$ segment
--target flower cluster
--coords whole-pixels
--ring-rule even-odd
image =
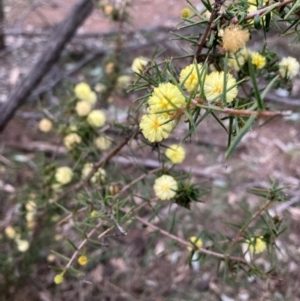
[[[66,166],[61,167],[57,168],[55,175],[55,178],[57,182],[61,185],[65,185],[70,183],[71,182],[73,177],[73,173],[72,169]]]
[[[225,96],[224,103],[226,99],[227,104],[228,103],[232,102],[237,95],[238,91],[236,84],[236,79],[229,73],[225,74],[223,71],[219,72],[215,71],[206,76],[206,77],[204,85],[204,92],[206,97],[209,102],[213,102],[223,97],[223,95]],[[226,89],[224,86],[224,81],[226,84]],[[224,79],[225,75],[226,77],[225,82]]]
[[[230,25],[224,29],[222,35],[223,45],[222,47],[224,51],[233,52],[235,52],[244,47],[246,43],[249,39],[249,31],[246,29],[241,29],[241,27],[237,25]]]
[[[261,237],[253,237],[246,241],[248,245],[249,251],[252,254],[259,254],[265,251],[267,247],[267,245],[263,238],[263,236],[259,236]]]
[[[161,200],[169,200],[175,197],[177,189],[178,189],[178,185],[176,181],[172,176],[166,175],[162,175],[162,176],[156,179],[154,185],[154,191],[157,197]]]
[[[201,64],[195,65],[197,64],[190,64],[181,71],[179,79],[179,82],[184,85],[184,86],[188,92],[192,92],[197,89],[197,92],[200,91],[200,85],[202,81],[203,83],[203,75],[202,66]],[[200,80],[201,73],[202,75],[201,79]]]
[[[185,158],[185,150],[182,146],[175,144],[173,144],[168,147],[165,153],[166,157],[174,164],[177,164],[182,163]]]
[[[91,179],[91,181],[92,183],[101,182],[105,181],[106,176],[106,172],[103,168],[99,168],[94,174]],[[82,176],[81,174],[82,179],[86,178],[90,173],[93,169],[93,164],[91,163],[86,163],[83,167],[82,172]]]
[[[53,126],[51,120],[47,119],[48,118],[44,118],[40,120],[39,125],[39,129],[42,133],[43,132],[47,133],[51,131]]]
[[[191,236],[193,237],[190,237],[190,241],[193,245],[193,247],[190,247],[189,245],[188,249],[191,253],[194,249],[195,251],[195,246],[199,248],[202,247],[203,243],[201,239],[195,236]]]

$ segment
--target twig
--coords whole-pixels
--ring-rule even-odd
[[[102,224],[102,221],[101,221],[88,233],[86,237],[80,244],[77,249],[72,256],[66,266],[65,269],[68,269],[71,265],[74,260],[77,256],[79,252],[88,241],[88,240],[94,233]],[[98,238],[100,238],[107,234],[109,232],[115,227],[113,226],[104,231]]]
[[[191,243],[172,234],[158,227],[138,216],[134,216],[134,218],[143,224],[154,230],[158,231],[159,232],[165,236],[187,247],[191,247],[192,245]],[[228,255],[219,253],[200,247],[196,249],[201,253],[214,257],[224,260],[229,260],[243,264],[247,265],[247,262],[242,258]]]
[[[212,28],[213,21],[214,21],[222,5],[225,1],[226,0],[216,0],[209,20],[204,33],[203,34],[199,39],[198,46],[193,59],[194,60],[198,62],[198,58],[200,55],[208,37],[210,35]]]
[[[262,15],[266,12],[271,8],[273,9],[281,7],[293,2],[297,1],[295,0],[286,0],[284,1],[278,2],[271,5],[267,6],[263,8],[250,13],[246,16],[244,20],[248,20],[252,19],[256,16],[258,15]],[[236,16],[232,18],[230,22],[235,24],[239,22],[238,18]]]
[[[267,209],[273,201],[274,200],[269,200],[260,208],[259,209],[244,225],[239,231],[233,240],[231,245],[230,245],[228,249],[228,253],[230,253],[234,246],[240,239],[243,235],[246,230],[252,222],[253,221],[265,211],[267,210]]]

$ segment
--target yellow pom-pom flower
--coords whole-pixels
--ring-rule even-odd
[[[54,279],[54,283],[58,285],[62,283],[63,283],[64,279],[64,276],[62,274],[59,274],[55,275]]]
[[[168,200],[174,197],[175,197],[177,189],[178,189],[178,185],[176,181],[172,176],[166,175],[162,175],[162,176],[156,179],[154,185],[153,189],[154,187],[155,195],[161,200]]]
[[[249,39],[249,31],[246,29],[241,29],[241,27],[237,25],[230,25],[224,29],[222,38],[223,42],[223,46],[222,47],[224,51],[233,52],[235,52],[244,47],[246,43]]]
[[[17,248],[19,252],[26,252],[29,248],[30,245],[28,241],[27,240],[17,239],[16,240]]]
[[[217,98],[215,97],[222,97],[224,88],[224,73],[223,71],[219,72],[215,71],[206,76],[206,77],[204,85],[204,92],[207,99],[209,102]],[[236,81],[234,77],[229,73],[227,73],[226,80],[226,99],[227,103],[228,103],[232,102],[237,95],[238,91],[237,87],[232,86],[236,85]]]
[[[115,66],[113,62],[108,62],[105,66],[105,73],[109,75],[110,74],[112,74],[114,72]]]
[[[61,167],[57,168],[55,175],[55,177],[56,181],[62,185],[65,185],[71,182],[73,176],[73,172],[72,169],[66,166]]]
[[[191,10],[188,8],[184,8],[181,12],[181,18],[186,18],[186,19],[190,17],[191,15]]]
[[[265,251],[267,247],[267,245],[265,241],[263,240],[263,236],[259,236],[261,237],[256,237],[250,238],[250,239],[246,241],[249,247],[249,252],[253,254],[259,254]]]
[[[106,121],[106,117],[102,110],[94,110],[90,112],[87,118],[87,121],[91,126],[99,128],[103,126],[104,125]]]
[[[180,72],[179,82],[182,83],[184,82],[184,86],[188,92],[193,92],[198,86],[197,91],[200,91],[200,88],[203,80],[198,78],[198,73],[199,71],[199,76],[201,73],[202,67],[201,63],[200,65],[199,63],[196,68],[195,64],[191,64],[186,67]],[[197,68],[198,66],[198,71],[197,73]]]
[[[79,265],[83,266],[87,264],[88,262],[88,258],[86,256],[82,255],[78,258],[78,261]]]
[[[93,183],[97,183],[95,182],[100,181],[102,182],[105,181],[106,176],[106,172],[103,168],[99,168],[94,174],[91,179],[92,184]],[[87,163],[83,166],[82,173],[82,179],[86,178],[89,175],[93,168],[93,164],[91,163]]]
[[[89,94],[89,95],[83,100],[88,102],[93,106],[97,101],[97,96],[95,92],[93,91],[92,90]]]
[[[164,139],[168,138],[173,129],[174,125],[174,122],[164,117],[157,114],[146,114],[148,115],[143,115],[141,121],[139,125],[145,138],[149,140],[151,142],[159,142],[163,140]]]
[[[13,239],[17,236],[17,234],[15,230],[12,226],[7,226],[4,231],[5,234],[8,238]]]
[[[66,147],[68,150],[72,150],[76,145],[81,143],[82,139],[81,138],[78,134],[74,133],[71,133],[64,137],[63,142]]]
[[[47,119],[48,118],[44,118],[40,120],[39,125],[39,130],[46,133],[50,132],[52,129],[52,124],[51,120]]]
[[[86,83],[82,82],[75,86],[74,90],[76,97],[80,99],[81,100],[89,102],[92,106],[93,105],[95,104],[97,100],[97,96],[95,92],[91,90],[90,86]]]
[[[132,64],[131,68],[134,73],[138,73],[139,74],[143,71],[144,67],[148,64],[148,60],[146,58],[142,57],[138,57],[134,59]]]
[[[294,58],[289,56],[289,57],[282,58],[282,59],[279,63],[279,72],[281,76],[281,77],[291,79],[295,77],[298,74],[300,65],[299,66],[299,62]]]
[[[191,236],[193,237],[190,237],[190,242],[193,244],[193,247],[188,247],[188,249],[190,252],[195,249],[194,245],[195,246],[199,248],[200,247],[202,247],[203,243],[201,239],[195,236]]]
[[[149,108],[149,112],[152,114],[159,113],[159,112],[163,113],[163,112],[167,115],[174,112],[174,110],[175,110],[184,106],[186,102],[184,97],[178,87],[170,83],[161,83],[158,87],[154,88],[153,92],[151,96],[148,101]]]
[[[166,151],[166,156],[173,164],[177,164],[182,163],[185,158],[185,154],[186,156],[185,149],[181,146],[176,144],[172,144],[174,145],[169,146]]]
[[[86,100],[87,97],[88,99],[90,92],[91,94],[91,89],[89,85],[87,83],[81,82],[75,86],[74,90],[76,97],[82,100]]]
[[[84,100],[77,102],[76,107],[75,109],[78,115],[82,117],[86,116],[90,113],[92,108],[92,104],[90,102],[86,101],[82,101]]]
[[[263,68],[265,66],[266,62],[266,57],[263,56],[257,52],[253,52],[252,54],[251,52],[251,59],[252,63],[258,70]]]
[[[103,136],[97,137],[95,140],[95,144],[98,149],[103,151],[108,149],[111,145],[111,139],[108,137],[104,135]]]
[[[122,75],[117,78],[116,88],[118,92],[120,92],[124,89],[125,89],[129,86],[131,81],[131,77],[127,75]]]

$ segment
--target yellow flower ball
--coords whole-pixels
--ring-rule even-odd
[[[188,8],[184,8],[181,12],[181,18],[185,18],[186,19],[190,17],[191,15],[192,14],[190,9]]]
[[[64,137],[63,142],[66,147],[68,150],[72,150],[76,145],[81,143],[82,141],[81,137],[77,134],[75,133],[71,133]]]
[[[253,52],[251,55],[251,59],[252,63],[258,70],[263,68],[265,66],[266,62],[266,57],[263,56],[257,52]]]
[[[40,120],[39,125],[39,130],[43,132],[47,133],[51,131],[53,126],[51,120],[47,119],[48,118],[44,118]]]
[[[97,101],[97,96],[95,92],[93,91],[92,90],[89,94],[89,95],[83,100],[88,102],[93,106]]]
[[[27,240],[17,239],[16,238],[16,242],[18,251],[22,252],[26,252],[29,248],[29,246],[30,246],[28,241]]]
[[[164,139],[168,138],[174,127],[174,122],[158,114],[146,114],[148,115],[143,115],[141,121],[139,125],[142,132],[145,138],[149,140],[151,142],[159,142],[163,140]]]
[[[82,255],[78,258],[78,261],[79,265],[83,266],[87,264],[88,262],[88,258],[86,256]]]
[[[90,112],[87,118],[87,121],[91,126],[99,128],[103,126],[105,126],[104,125],[106,121],[106,117],[104,113],[100,110],[94,110]]]
[[[236,55],[237,56],[233,56],[228,59],[228,67],[238,72],[245,63],[246,62],[244,56],[239,53],[241,52],[237,52]]]
[[[105,73],[108,74],[108,75],[113,73],[114,71],[115,66],[113,62],[108,62],[105,66]]]
[[[241,29],[241,27],[237,25],[230,25],[224,29],[222,38],[223,42],[223,43],[222,47],[224,51],[232,52],[236,52],[237,51],[241,48],[245,46],[246,43],[249,39],[249,31],[246,29]]]
[[[105,93],[107,89],[107,86],[101,83],[98,83],[95,87],[95,91],[99,93]]]
[[[166,151],[165,153],[167,158],[174,164],[177,164],[182,163],[185,158],[186,152],[185,154],[185,149],[181,146],[176,144],[172,144],[174,145],[169,146]]]
[[[36,203],[33,201],[31,200],[27,202],[25,206],[26,210],[30,212],[36,211]]]
[[[203,80],[198,78],[198,73],[199,71],[199,75],[201,75],[202,67],[201,63],[200,65],[199,63],[196,68],[195,64],[191,64],[186,67],[180,72],[179,82],[182,83],[184,82],[184,86],[188,92],[193,92],[196,88],[197,86],[197,91],[200,91],[200,87],[202,86],[203,82]],[[197,68],[198,68],[198,72],[197,72]]]
[[[110,15],[113,11],[114,10],[113,6],[109,5],[106,5],[104,8],[104,12],[106,15]]]
[[[104,182],[106,178],[106,172],[103,168],[99,168],[94,174],[91,179],[91,180],[92,183],[96,183],[97,181]],[[86,163],[83,167],[82,172],[82,176],[81,174],[82,179],[86,178],[93,169],[93,164],[91,163]]]
[[[78,115],[82,117],[86,116],[90,113],[92,108],[92,104],[90,102],[86,101],[79,101],[78,103],[77,101],[76,107],[75,109]]]
[[[127,88],[130,85],[131,81],[131,77],[127,75],[122,75],[118,77],[116,87],[118,91],[122,91],[122,90]]]
[[[27,222],[31,222],[35,220],[36,212],[34,211],[32,212],[27,212],[25,217]]]
[[[81,82],[75,86],[74,90],[76,97],[82,100],[86,100],[86,98],[88,98],[91,92],[92,92],[90,87],[87,83]]]
[[[58,183],[62,185],[65,185],[71,182],[73,176],[73,172],[72,169],[66,166],[61,167],[57,168],[55,175],[55,178]]]
[[[57,274],[54,278],[54,283],[58,285],[62,283],[63,283],[64,279],[64,276],[61,274]]]
[[[175,197],[177,189],[178,189],[178,185],[176,181],[172,176],[166,175],[162,175],[162,176],[156,179],[154,185],[153,189],[154,187],[155,195],[161,200],[169,200],[174,197]]]
[[[175,110],[182,107],[186,104],[185,98],[181,92],[178,87],[170,83],[161,83],[158,87],[154,88],[153,92],[148,101],[149,109],[149,113],[154,114],[159,113],[163,113],[167,116],[174,113],[174,109]]]
[[[47,261],[50,263],[54,262],[56,258],[55,255],[51,254],[50,253],[47,257]]]
[[[291,79],[295,77],[298,74],[300,65],[299,66],[299,62],[294,58],[289,56],[289,57],[282,58],[282,59],[279,63],[279,72],[282,78],[286,78]]]
[[[15,238],[17,234],[15,230],[12,226],[7,226],[4,231],[5,234],[8,238],[13,239]]]
[[[148,64],[148,60],[146,58],[142,57],[138,57],[134,59],[132,64],[131,68],[134,73],[138,73],[139,74],[143,71],[144,67]]]
[[[95,144],[98,149],[103,151],[108,149],[111,145],[111,139],[108,137],[104,135],[103,136],[97,137],[95,140]]]
[[[201,239],[195,236],[191,236],[193,237],[190,237],[190,242],[193,244],[193,247],[188,247],[188,249],[190,252],[194,250],[195,248],[194,246],[199,247],[197,248],[202,247],[203,243]]]
[[[206,97],[208,101],[216,100],[217,97],[221,98],[223,94],[224,86],[224,72],[219,72],[215,71],[206,76],[206,77],[204,85],[204,92]],[[237,95],[238,91],[237,86],[233,87],[236,83],[236,81],[234,77],[229,73],[227,73],[226,80],[226,99],[227,103],[228,103],[232,102]]]
[[[265,241],[263,240],[263,236],[259,236],[261,237],[256,237],[250,238],[250,239],[246,241],[249,247],[249,252],[253,254],[259,254],[265,251],[267,247],[267,245]]]

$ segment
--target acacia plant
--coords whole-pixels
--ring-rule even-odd
[[[273,266],[266,272],[256,262],[256,258],[263,254],[271,260],[276,248],[276,241],[283,231],[282,223],[279,217],[270,215],[268,209],[276,202],[282,202],[287,199],[282,188],[271,182],[269,189],[251,188],[249,192],[261,197],[264,202],[252,212],[248,210],[246,221],[231,225],[235,236],[212,232],[208,229],[199,233],[188,233],[186,237],[182,237],[181,222],[175,221],[172,231],[156,224],[154,220],[164,208],[176,206],[184,215],[189,215],[195,206],[204,201],[207,185],[194,180],[191,173],[176,168],[184,161],[189,142],[201,139],[196,132],[208,118],[227,133],[227,147],[223,160],[229,162],[241,140],[257,123],[259,119],[281,118],[290,112],[275,111],[264,99],[271,90],[281,88],[291,91],[293,80],[299,72],[299,62],[293,57],[280,57],[268,47],[267,38],[273,25],[284,35],[295,35],[295,43],[300,38],[295,31],[300,22],[298,2],[293,0],[273,1],[254,0],[230,1],[217,0],[213,3],[207,0],[201,0],[202,7],[201,11],[187,0],[187,7],[182,12],[178,30],[169,34],[181,44],[182,56],[163,59],[156,52],[150,60],[146,55],[135,58],[132,64],[132,74],[122,74],[120,67],[120,49],[105,62],[105,79],[93,89],[86,80],[67,87],[67,92],[59,105],[41,109],[45,116],[38,125],[44,134],[54,130],[64,146],[61,152],[65,157],[63,161],[55,157],[43,161],[42,181],[32,188],[21,208],[25,224],[24,231],[11,225],[5,229],[6,237],[14,241],[18,252],[32,251],[35,247],[33,241],[39,235],[38,226],[42,220],[56,231],[65,225],[71,225],[76,232],[68,240],[74,251],[72,253],[61,245],[51,254],[62,260],[59,266],[53,265],[55,272],[54,283],[59,284],[69,277],[81,277],[82,271],[74,267],[77,261],[81,267],[94,260],[88,251],[93,247],[104,248],[106,238],[112,235],[125,235],[138,223],[176,243],[178,249],[189,249],[189,262],[215,259],[214,266],[230,273],[271,277]],[[112,91],[121,90],[126,85],[128,93],[138,95],[125,116],[107,119]],[[106,15],[110,16],[118,22],[127,22],[127,4],[123,7],[106,5],[102,7]],[[147,166],[147,162],[135,158],[148,149],[159,162],[157,166]],[[257,33],[263,35],[259,47],[255,52],[246,46]],[[132,175],[123,170],[122,164],[129,156],[136,171]],[[145,208],[153,210],[149,219],[138,214]],[[107,101],[106,109],[103,101]]]

